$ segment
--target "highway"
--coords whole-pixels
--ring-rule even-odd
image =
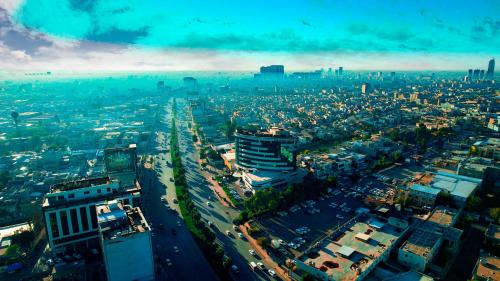
[[[239,212],[229,207],[226,207],[221,204],[212,190],[209,183],[204,176],[198,161],[199,154],[192,139],[192,134],[188,126],[188,111],[185,100],[177,99],[177,107],[178,117],[176,122],[178,132],[180,149],[182,160],[186,173],[186,178],[192,200],[198,208],[203,219],[213,223],[212,229],[216,235],[218,243],[222,244],[227,255],[232,258],[234,264],[238,266],[240,273],[234,276],[234,279],[241,280],[275,280],[266,273],[260,270],[252,271],[249,266],[249,261],[259,262],[261,258],[250,255],[249,250],[252,249],[249,243],[245,240],[238,237],[237,232],[233,230],[232,220],[238,216]],[[226,235],[226,231],[230,231],[230,236]]]
[[[177,207],[173,202],[175,195],[175,189],[174,184],[170,180],[172,177],[172,168],[167,165],[167,160],[170,164],[170,154],[167,152],[155,154],[156,161],[155,166],[159,173],[152,170],[144,170],[141,180],[143,188],[142,203],[144,212],[148,221],[152,224],[153,230],[153,249],[155,256],[160,262],[161,266],[157,266],[157,280],[218,280],[217,276],[205,258],[191,235],[182,222],[182,219],[178,216],[178,212],[169,211],[166,205],[160,199],[166,195],[170,206]],[[165,110],[156,130],[159,132],[150,144],[150,153],[158,145],[165,149],[169,149],[166,144],[169,137],[171,118],[171,101],[165,106]],[[169,266],[166,261],[167,257],[173,265]],[[175,253],[174,246],[178,247],[179,252]],[[175,229],[176,234],[171,230]]]

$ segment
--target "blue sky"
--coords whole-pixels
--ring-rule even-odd
[[[0,35],[0,46],[5,54],[18,51],[26,55],[26,64],[37,68],[46,66],[52,58],[53,67],[63,69],[72,63],[79,67],[89,68],[84,61],[115,61],[121,57],[125,60],[119,63],[119,69],[136,68],[158,70],[217,70],[251,70],[262,64],[277,63],[288,65],[290,69],[303,69],[343,65],[348,69],[459,69],[483,67],[489,58],[500,54],[500,1],[491,0],[477,1],[417,1],[413,0],[359,1],[294,0],[284,1],[263,0],[245,1],[188,1],[134,0],[124,1],[102,0],[2,0],[0,11],[5,14]],[[113,69],[116,65],[96,63],[96,69]],[[58,57],[57,53],[65,54],[66,59]]]

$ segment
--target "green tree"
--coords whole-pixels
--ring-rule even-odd
[[[473,195],[467,199],[467,203],[466,207],[468,210],[472,210],[474,211],[479,210],[482,203],[482,199],[479,196]]]
[[[497,224],[500,223],[500,207],[494,207],[496,208],[491,208],[489,213],[492,218]]]

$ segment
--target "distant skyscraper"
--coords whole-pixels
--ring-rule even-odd
[[[492,60],[491,58],[488,64],[488,69],[486,74],[486,78],[489,79],[493,79],[494,77],[495,60],[493,57]]]
[[[393,80],[394,82],[395,78],[396,73],[395,72],[391,72],[390,74],[391,80]]]
[[[479,79],[483,79],[484,77],[485,71],[484,70],[480,70]]]
[[[343,67],[339,67],[338,70],[339,77],[340,76],[344,75],[343,74]]]
[[[479,75],[480,71],[479,69],[475,69],[473,73],[473,79],[477,79],[475,80],[479,79]]]
[[[468,77],[471,78],[472,78],[473,73],[473,69],[469,69],[468,72]]]
[[[264,66],[260,67],[260,73],[256,75],[255,74],[255,78],[269,79],[283,79],[284,77],[284,66],[282,65],[272,65],[268,66]]]
[[[363,83],[361,89],[362,93],[365,94],[370,93],[372,92],[372,88],[370,84],[368,83]]]
[[[195,78],[191,77],[184,77],[183,80],[184,87],[190,90],[192,90],[196,89],[197,85],[197,80]]]

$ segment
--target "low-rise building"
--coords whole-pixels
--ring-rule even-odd
[[[492,280],[500,280],[500,258],[487,253],[483,252],[478,259],[473,271],[472,276],[472,280],[483,280],[487,281]]]
[[[409,198],[411,202],[411,204],[417,206],[422,207],[424,206],[433,207],[435,202],[438,195],[441,190],[431,187],[425,186],[418,184],[413,184],[409,189]]]
[[[431,263],[444,242],[453,251],[457,249],[457,245],[461,235],[462,231],[453,227],[458,218],[458,211],[453,209],[442,207],[436,207],[434,211],[427,217],[417,222],[413,227],[413,232],[405,242],[399,249],[398,254],[398,262],[414,270],[424,272],[428,264]]]
[[[296,260],[296,264],[298,269],[309,273],[319,280],[362,280],[381,262],[387,260],[391,251],[408,228],[402,228],[393,224],[388,220],[382,218],[365,215],[361,215],[358,219],[342,229],[342,232],[335,234],[331,239],[327,240],[318,248]]]

